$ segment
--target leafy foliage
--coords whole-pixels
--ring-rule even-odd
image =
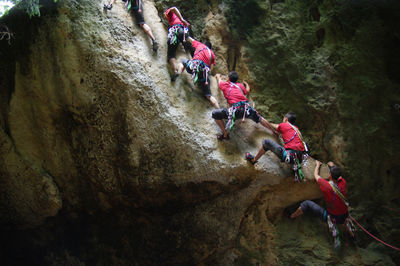
[[[33,16],[40,16],[40,9],[41,5],[40,4],[40,0],[8,0],[8,2],[10,2],[26,11],[28,13],[30,17]],[[5,9],[5,14],[8,12],[8,8]],[[54,1],[54,3],[58,1],[56,0],[52,0]],[[0,0],[1,1],[5,2],[5,0]],[[0,16],[4,15],[0,13]]]

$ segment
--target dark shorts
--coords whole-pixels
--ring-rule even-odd
[[[227,108],[223,108],[221,109],[217,109],[212,112],[212,118],[216,119],[217,120],[228,119],[229,113],[229,109]],[[261,118],[259,114],[253,109],[249,109],[249,113],[245,115],[246,118],[250,118],[252,120],[256,123],[259,123],[261,120]],[[243,118],[244,108],[245,107],[241,107],[237,109],[235,114],[236,120],[241,119]]]
[[[134,4],[135,1],[132,1],[132,5],[131,10],[135,17],[136,21],[136,22],[138,25],[142,25],[146,23],[145,22],[143,14],[143,9],[142,0],[139,0],[139,4],[140,5],[136,6]],[[139,9],[141,10],[139,13]]]
[[[191,44],[187,41],[183,42],[183,40],[185,35],[185,40],[188,40],[189,36],[189,34],[187,33],[185,34],[183,28],[180,28],[179,27],[177,36],[178,40],[179,41],[174,44],[170,44],[168,39],[168,42],[167,40],[168,45],[167,58],[168,60],[172,58],[176,58],[176,51],[179,44],[181,42],[186,52],[189,51],[190,51]]]
[[[262,141],[263,149],[266,151],[270,150],[275,154],[281,159],[281,162],[285,162],[286,156],[284,153],[285,151],[286,150],[286,152],[290,152],[290,163],[294,163],[295,161],[296,156],[301,164],[302,160],[303,154],[305,152],[294,150],[292,150],[288,149],[287,151],[285,148],[274,141],[269,139],[266,139]]]
[[[207,85],[205,80],[199,80],[198,83],[200,87],[202,90],[203,94],[205,97],[212,96],[211,90],[210,87],[210,80],[209,78],[210,74],[208,74],[207,77]],[[189,60],[187,59],[182,59],[182,63],[185,67],[186,71],[190,74],[192,74],[193,73],[189,67],[188,68],[187,64]]]
[[[321,218],[325,222],[327,218],[327,211],[315,202],[308,200],[305,201],[303,201],[300,205],[301,208],[304,213],[310,213]],[[347,218],[348,217],[348,213],[341,215],[335,215],[329,214],[331,218],[332,221],[337,224],[343,224]]]
[[[136,22],[138,25],[142,25],[146,23],[145,22],[143,15],[143,9],[140,13],[138,10],[134,10],[132,11],[135,17],[136,21]]]
[[[266,151],[270,150],[280,158],[282,162],[282,157],[285,150],[283,146],[280,145],[274,141],[269,139],[266,139],[262,141],[263,149]]]

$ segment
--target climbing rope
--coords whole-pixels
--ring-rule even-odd
[[[350,215],[348,216],[365,232],[373,238],[383,244],[389,247],[390,247],[395,250],[400,251],[400,248],[398,248],[384,242],[373,235],[369,232],[363,227]]]

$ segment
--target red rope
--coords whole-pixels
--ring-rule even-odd
[[[373,238],[383,244],[389,247],[390,247],[395,250],[400,251],[400,248],[395,247],[384,242],[373,235],[369,232],[356,221],[353,217],[349,215],[350,218],[365,232]]]

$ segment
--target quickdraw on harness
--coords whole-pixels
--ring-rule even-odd
[[[171,26],[168,31],[168,43],[172,45],[173,45],[177,44],[179,40],[178,36],[179,32],[179,29],[183,29],[183,38],[182,42],[185,42],[185,36],[189,31],[189,29],[180,24],[176,24],[172,26]]]
[[[228,120],[226,126],[226,130],[233,130],[235,124],[236,116],[236,111],[241,108],[244,108],[243,113],[242,122],[244,122],[246,115],[246,113],[248,117],[250,114],[250,110],[254,110],[256,112],[253,107],[252,107],[248,101],[239,101],[241,102],[234,103],[228,110]]]
[[[199,81],[203,81],[207,82],[207,76],[210,71],[211,71],[209,67],[201,60],[197,59],[194,59],[189,61],[188,60],[187,67],[190,69],[192,73],[192,79],[194,84],[195,84]],[[200,76],[201,74],[201,78]]]
[[[292,168],[295,173],[295,180],[298,182],[302,182],[304,179],[304,174],[302,168],[302,162],[307,160],[309,154],[298,151],[287,149],[289,150],[284,150],[281,161],[284,162],[289,163],[287,164],[293,163],[293,167]],[[299,154],[297,153],[301,153],[301,155]]]
[[[133,10],[137,10],[140,9],[141,3],[142,0],[131,0],[127,0],[125,4],[125,8],[129,11],[131,10],[131,7]],[[132,1],[136,2],[135,3],[132,7],[132,5]]]
[[[330,232],[331,232],[334,239],[334,246],[335,248],[339,248],[341,243],[340,240],[339,235],[339,231],[335,219],[330,216],[332,215],[327,214],[327,212],[325,209],[324,214],[324,219],[326,216],[326,221],[327,221]],[[340,198],[346,206],[349,206],[349,203],[346,198],[339,189],[337,185],[332,181],[328,181],[334,193],[334,196],[330,204],[332,207],[337,195]],[[355,229],[354,225],[351,220],[349,215],[345,218],[344,224],[350,233],[351,231],[354,236]]]

